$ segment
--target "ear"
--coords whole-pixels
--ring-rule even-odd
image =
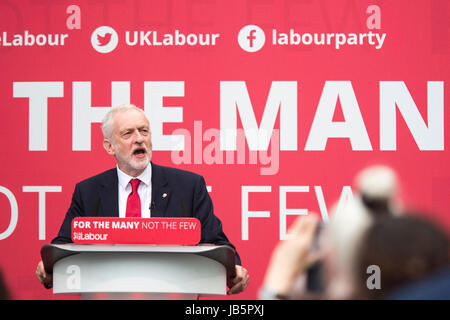
[[[113,145],[110,140],[109,140],[105,138],[103,141],[103,146],[107,153],[113,156],[115,155],[115,153]]]

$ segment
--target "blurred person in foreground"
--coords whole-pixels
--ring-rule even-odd
[[[415,213],[406,213],[401,217],[387,217],[376,221],[364,234],[356,255],[357,274],[358,286],[355,290],[355,296],[367,299],[450,299],[450,280],[449,247],[448,235],[436,224],[419,216]],[[368,275],[366,271],[367,267],[373,265],[378,266],[380,271],[380,289],[370,289],[366,282]]]
[[[381,166],[374,166],[363,170],[357,177],[356,181],[358,192],[347,204],[335,211],[329,223],[320,222],[320,218],[313,214],[303,217],[298,217],[289,230],[290,238],[278,244],[273,253],[259,294],[260,299],[358,299],[395,298],[390,293],[397,288],[427,277],[437,272],[441,278],[449,275],[445,272],[448,265],[448,237],[429,221],[402,215],[403,210],[398,198],[398,183],[396,175],[391,169]],[[381,273],[381,288],[374,291],[367,288],[367,267],[373,265],[379,266]]]
[[[10,300],[11,298],[11,296],[7,285],[5,280],[3,276],[3,273],[0,269],[0,300]]]

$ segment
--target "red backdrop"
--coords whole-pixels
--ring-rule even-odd
[[[13,297],[17,299],[63,299],[40,286],[34,274],[41,246],[55,237],[70,202],[75,183],[114,166],[114,161],[103,149],[99,120],[104,109],[94,109],[129,100],[153,115],[152,130],[158,127],[156,115],[165,121],[161,134],[169,135],[178,128],[191,135],[191,149],[186,135],[184,155],[191,153],[191,163],[175,163],[177,153],[163,149],[170,144],[161,139],[153,153],[153,162],[193,171],[203,175],[211,189],[216,215],[222,220],[226,234],[236,246],[251,277],[250,286],[237,299],[255,299],[273,247],[280,238],[280,213],[286,208],[320,212],[321,191],[328,210],[339,198],[344,186],[352,186],[355,174],[365,166],[377,163],[390,164],[400,175],[404,203],[424,211],[448,229],[450,225],[447,208],[450,189],[448,115],[443,109],[450,97],[445,83],[449,76],[450,4],[447,0],[417,1],[330,1],[271,0],[263,1],[174,1],[27,1],[0,2],[0,95],[2,147],[0,173],[0,264]],[[249,124],[253,114],[258,127],[265,115],[271,129],[270,120],[276,120],[273,128],[280,130],[282,150],[269,151],[269,165],[260,157],[253,165],[247,156],[244,163],[209,163],[212,157],[220,155],[217,133],[223,121],[240,107],[236,120],[238,129]],[[218,34],[214,45],[157,45],[176,31],[185,34]],[[246,25],[256,25],[265,33],[265,43],[259,51],[247,52],[238,43],[238,33]],[[117,34],[118,44],[110,53],[100,53],[93,48],[100,45],[90,38],[99,26],[110,26]],[[290,45],[274,44],[273,29],[279,34],[299,34],[304,42]],[[261,35],[251,26],[242,43],[255,46]],[[126,31],[131,35],[152,32],[134,47],[126,41]],[[329,44],[307,43],[315,34],[332,34]],[[285,201],[281,186],[304,186],[303,192],[288,192]],[[323,148],[311,137],[315,121],[318,125],[315,136],[328,138]],[[245,217],[247,211],[267,211],[266,218]],[[265,192],[249,192],[247,203],[246,186],[265,186]],[[347,42],[336,49],[335,34],[344,34]],[[369,42],[369,32],[385,37],[382,44],[373,36]],[[318,109],[332,111],[332,119],[328,119]],[[272,107],[280,109],[274,114],[264,113]],[[273,171],[264,173],[261,169],[272,165]],[[286,218],[288,227],[295,217],[291,215]],[[201,137],[209,128],[212,137]],[[51,45],[58,34],[59,45]],[[245,110],[254,112],[244,117]]]

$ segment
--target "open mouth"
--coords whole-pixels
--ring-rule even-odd
[[[146,153],[146,150],[143,148],[137,148],[133,151],[133,155],[139,157],[144,157]]]

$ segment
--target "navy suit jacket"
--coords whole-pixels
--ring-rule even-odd
[[[201,223],[201,238],[200,243],[211,243],[221,245],[227,245],[235,249],[224,234],[221,221],[214,215],[212,201],[207,191],[205,182],[203,177],[197,174],[179,169],[161,166],[152,163],[152,202],[151,217],[194,217],[199,219]],[[71,243],[71,226],[73,218],[90,216],[107,217],[119,217],[118,200],[118,182],[117,169],[114,168],[82,181],[76,185],[71,204],[67,212],[57,237],[51,241],[56,244]],[[236,251],[236,264],[241,264],[240,257]],[[161,196],[166,193],[166,197]]]

